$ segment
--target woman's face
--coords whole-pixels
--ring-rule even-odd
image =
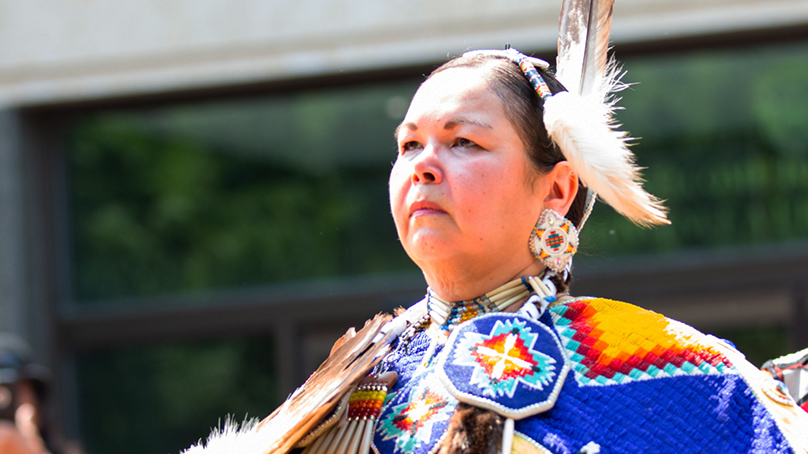
[[[518,133],[506,117],[503,104],[485,82],[490,70],[483,68],[453,68],[436,74],[422,85],[415,95],[404,120],[397,131],[398,156],[392,170],[389,183],[391,207],[398,234],[407,254],[426,272],[429,265],[451,262],[474,269],[500,266],[504,263],[523,264],[527,267],[536,262],[528,248],[529,235],[543,207],[542,198],[548,192],[543,178],[536,178]]]

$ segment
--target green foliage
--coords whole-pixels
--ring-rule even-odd
[[[403,89],[397,86],[357,93],[342,92],[236,103],[171,107],[153,112],[106,112],[84,118],[73,131],[70,148],[74,229],[75,299],[80,303],[111,298],[262,284],[295,280],[407,270],[413,268],[397,242],[387,203],[386,182],[394,150],[391,132],[399,119],[385,115],[385,101]],[[365,132],[368,127],[384,132]]]
[[[589,256],[670,252],[692,248],[712,248],[775,243],[805,239],[808,234],[808,109],[808,65],[804,57],[808,51],[804,45],[775,51],[768,48],[729,53],[710,52],[629,60],[625,64],[628,79],[642,81],[624,92],[618,117],[627,130],[642,137],[633,148],[639,164],[645,168],[646,189],[667,201],[672,225],[644,230],[630,224],[607,207],[598,207],[583,234],[582,251]]]
[[[212,342],[200,342],[192,344],[166,344],[156,347],[145,347],[107,352],[94,352],[81,355],[78,360],[78,397],[82,403],[80,415],[82,437],[89,453],[145,454],[150,453],[177,453],[204,438],[211,428],[224,423],[223,417],[230,415],[240,422],[247,416],[261,418],[267,415],[278,405],[273,342],[260,338],[249,339],[245,338]]]

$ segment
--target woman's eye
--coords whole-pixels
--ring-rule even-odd
[[[472,141],[464,138],[457,138],[455,141],[455,146],[462,147],[477,147],[478,145]]]
[[[415,149],[422,148],[421,144],[415,141],[409,141],[402,143],[400,146],[400,152],[406,152]]]

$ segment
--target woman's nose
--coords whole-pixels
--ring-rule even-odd
[[[437,149],[432,146],[426,146],[416,159],[413,165],[412,176],[412,182],[416,184],[433,184],[440,183],[443,178],[442,166],[437,153]]]

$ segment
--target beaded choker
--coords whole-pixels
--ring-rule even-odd
[[[427,289],[427,311],[432,321],[443,331],[449,331],[459,324],[484,313],[502,311],[518,302],[526,300],[531,293],[535,293],[549,303],[555,301],[555,287],[546,275],[543,280],[535,276],[529,276],[513,280],[488,293],[474,299],[453,303],[440,299],[431,289]]]

